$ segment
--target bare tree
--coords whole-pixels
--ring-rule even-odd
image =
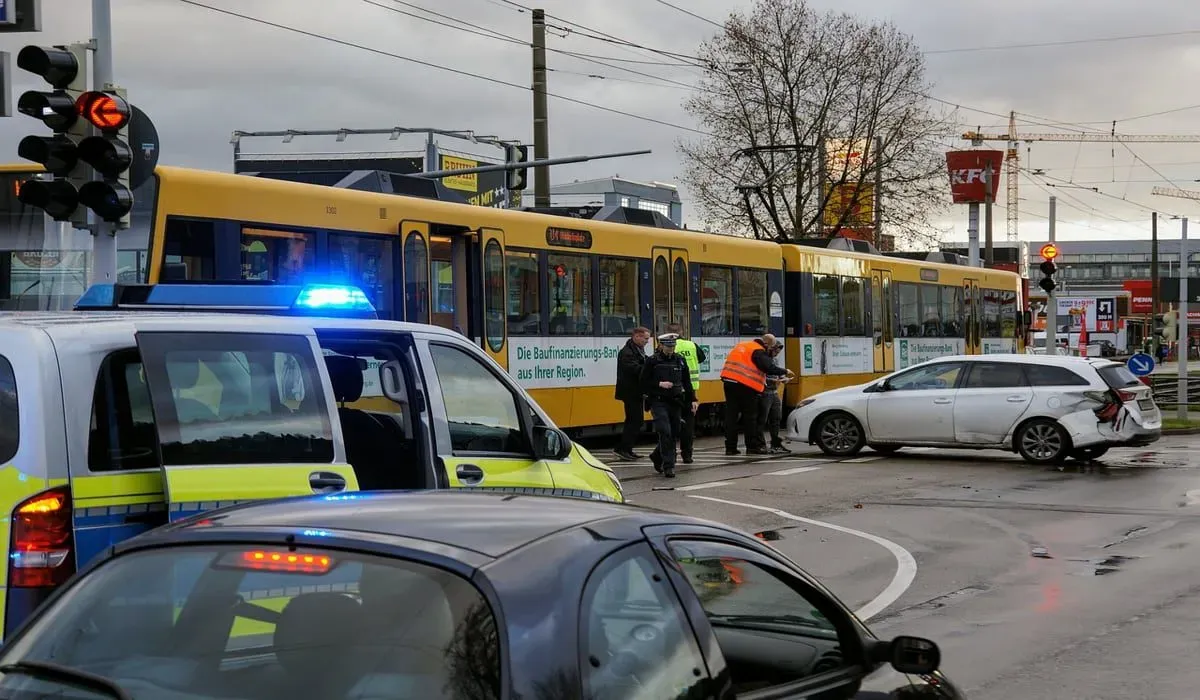
[[[936,240],[929,217],[948,204],[944,151],[954,126],[929,98],[923,57],[914,40],[888,23],[868,21],[843,13],[816,12],[803,0],[758,0],[749,14],[731,14],[722,33],[702,45],[698,55],[704,62],[704,76],[685,106],[710,136],[679,144],[686,161],[684,180],[691,186],[709,227],[749,234],[751,218],[764,226],[759,235],[782,241],[804,237],[836,235],[841,229],[872,226],[877,174],[883,185],[882,228],[902,240]]]

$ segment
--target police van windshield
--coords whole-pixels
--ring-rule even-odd
[[[64,595],[51,610],[2,654],[0,666],[32,661],[29,671],[14,669],[0,677],[0,698],[50,697],[69,690],[69,697],[103,697],[106,693],[80,694],[70,681],[32,671],[36,662],[51,663],[108,679],[131,697],[242,700],[338,699],[347,697],[486,700],[499,697],[501,676],[496,622],[490,607],[472,583],[453,574],[421,564],[336,551],[245,546],[205,546],[161,549],[134,554],[106,564]]]

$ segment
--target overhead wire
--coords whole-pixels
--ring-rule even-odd
[[[675,10],[679,12],[717,27],[717,28],[724,29],[724,25],[715,21],[675,5],[665,0],[655,0],[660,4]]]
[[[196,0],[176,0],[182,3],[282,30],[322,40],[442,71],[524,91],[531,91],[531,87],[461,69],[453,68],[341,39],[260,18],[205,4]],[[708,136],[712,134],[695,128],[621,110],[554,93],[546,92],[547,96],[563,101],[681,130]]]
[[[1192,29],[1169,32],[1153,33],[1054,41],[1022,43],[926,50],[922,52],[926,55],[934,55],[1024,49],[1114,42],[1193,35],[1200,34],[1200,29]]]

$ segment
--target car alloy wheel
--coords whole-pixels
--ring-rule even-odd
[[[1047,420],[1038,420],[1030,423],[1022,428],[1017,438],[1018,450],[1024,459],[1033,463],[1048,463],[1056,461],[1063,457],[1068,449],[1068,440],[1065,432],[1057,423]]]
[[[861,450],[865,442],[862,427],[853,417],[843,413],[835,413],[821,418],[817,431],[817,443],[821,450],[827,454],[838,456],[846,456],[854,454]]]

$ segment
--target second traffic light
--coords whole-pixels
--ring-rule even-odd
[[[133,194],[129,184],[130,169],[134,156],[128,142],[128,129],[133,110],[120,90],[108,90],[84,93],[77,102],[78,111],[99,133],[83,140],[78,146],[78,157],[94,169],[99,178],[83,184],[78,193],[79,203],[93,211],[104,221],[128,225],[128,218],[133,206]]]
[[[520,191],[526,189],[528,182],[528,168],[521,168],[507,171],[507,189],[514,191]],[[525,163],[529,161],[528,146],[523,145],[509,144],[505,146],[506,152],[506,163],[512,164],[517,163]]]
[[[1038,283],[1040,288],[1048,294],[1051,294],[1058,286],[1056,281],[1053,277],[1057,269],[1057,267],[1054,261],[1058,256],[1058,247],[1053,243],[1048,243],[1043,245],[1039,252],[1043,260],[1039,267],[1043,277]]]

